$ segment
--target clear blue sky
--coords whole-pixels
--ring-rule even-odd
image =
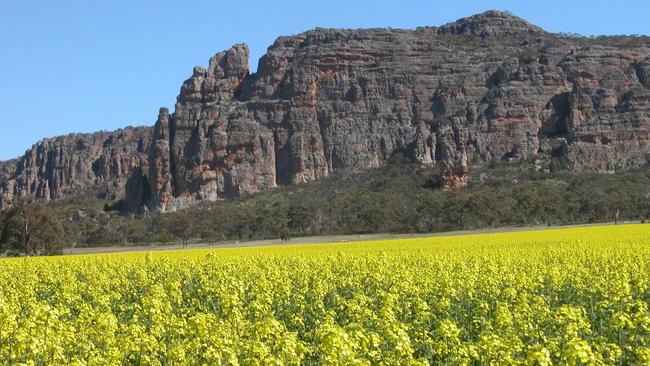
[[[414,28],[421,25],[438,25],[490,9],[508,10],[552,32],[572,32],[584,34],[650,34],[650,6],[646,0],[595,1],[553,0],[539,1],[449,1],[370,0],[206,1],[187,2],[122,0],[104,1],[5,0],[0,8],[0,160],[18,156],[41,138],[76,132],[111,130],[129,125],[152,125],[160,105],[172,108],[182,80],[190,76],[193,65],[206,65],[210,56],[241,41],[250,45],[253,66],[277,36],[293,34],[317,27],[339,27],[350,28],[375,27]]]

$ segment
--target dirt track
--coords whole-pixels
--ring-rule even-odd
[[[191,249],[224,248],[250,247],[261,246],[286,245],[313,244],[343,242],[419,238],[465,235],[505,232],[529,231],[566,228],[572,227],[591,226],[612,225],[615,223],[595,223],[593,224],[558,226],[549,227],[545,225],[509,227],[473,230],[468,230],[418,234],[390,234],[386,233],[372,234],[344,235],[322,236],[311,236],[294,238],[287,242],[283,242],[279,239],[246,241],[245,242],[233,241],[214,243],[203,243],[191,244],[184,249],[181,244],[136,245],[91,247],[65,248],[64,255],[92,254],[97,253],[153,251]],[[626,222],[622,224],[633,223],[631,222]]]

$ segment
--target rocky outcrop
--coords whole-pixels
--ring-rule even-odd
[[[482,38],[493,37],[508,37],[526,35],[541,35],[545,32],[540,28],[531,24],[520,18],[513,16],[509,13],[491,10],[486,12],[469,17],[461,19],[455,22],[440,27],[437,31],[438,34],[445,34],[477,36]]]
[[[197,202],[251,194],[281,185],[311,181],[341,171],[355,171],[381,165],[396,153],[404,153],[423,165],[438,167],[448,187],[466,185],[472,166],[494,160],[538,162],[554,157],[563,157],[572,169],[604,172],[648,166],[650,159],[650,42],[644,37],[626,39],[624,44],[607,37],[592,39],[554,35],[507,13],[491,11],[439,27],[423,27],[416,30],[382,29],[341,30],[317,29],[297,35],[278,38],[260,60],[257,72],[250,74],[247,46],[239,44],[210,58],[208,68],[195,67],[191,77],[183,83],[173,114],[163,107],[149,139],[142,138],[147,151],[129,162],[128,207],[145,207],[165,211],[188,206]],[[27,192],[54,199],[50,178],[25,192],[26,182],[13,179],[14,194]],[[23,174],[19,163],[13,176]]]
[[[90,134],[76,134],[44,140],[35,145],[20,158],[0,165],[0,208],[4,208],[11,204],[16,198],[28,196],[48,201],[61,199],[93,189],[106,198],[116,199],[125,198],[126,184],[133,171],[138,168],[148,170],[148,153],[150,149],[151,129],[144,127],[123,129],[113,132],[101,132]]]
[[[192,77],[184,83],[173,115],[163,111],[155,129],[161,132],[151,159],[152,207],[163,210],[186,206],[196,202],[253,193],[280,185],[310,181],[343,170],[356,170],[379,166],[396,152],[406,153],[424,165],[438,165],[448,186],[465,185],[472,165],[494,160],[533,160],[544,154],[564,154],[575,169],[605,171],[645,166],[648,161],[648,135],[650,115],[646,109],[648,48],[642,39],[634,49],[603,45],[601,41],[552,35],[510,14],[492,11],[437,28],[427,27],[415,31],[379,29],[359,30],[318,29],[294,36],[279,38],[260,61],[256,74],[248,74],[246,46],[238,45],[213,57],[207,71],[197,67]],[[548,146],[562,146],[548,151]]]

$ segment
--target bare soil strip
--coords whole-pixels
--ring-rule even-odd
[[[509,232],[548,230],[577,227],[614,225],[613,221],[608,223],[595,223],[574,225],[556,226],[549,227],[544,225],[508,227],[468,230],[415,234],[394,234],[386,233],[324,236],[309,236],[293,238],[287,242],[277,239],[245,241],[230,241],[210,243],[196,243],[183,247],[181,243],[173,244],[139,245],[84,247],[69,247],[64,249],[64,255],[71,255],[122,252],[136,252],[193,249],[226,248],[251,247],[258,247],[280,245],[292,245],[348,242],[382,240],[438,237]],[[622,224],[639,223],[637,222],[624,222]]]

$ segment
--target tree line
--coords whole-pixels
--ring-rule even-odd
[[[17,206],[3,214],[0,251],[26,255],[53,254],[61,251],[62,244],[82,246],[121,245],[141,245],[159,243],[181,243],[185,246],[195,242],[217,242],[298,237],[302,236],[377,233],[418,233],[524,225],[557,225],[635,220],[646,221],[650,216],[650,170],[646,169],[611,174],[573,173],[565,169],[549,172],[535,171],[530,163],[503,163],[474,169],[468,187],[455,190],[444,190],[437,171],[411,163],[408,159],[397,157],[385,166],[356,174],[344,174],[301,185],[287,186],[250,196],[200,204],[190,209],[165,214],[149,213],[137,216],[114,211],[115,203],[97,199],[94,194],[80,195],[45,207],[33,204]]]

